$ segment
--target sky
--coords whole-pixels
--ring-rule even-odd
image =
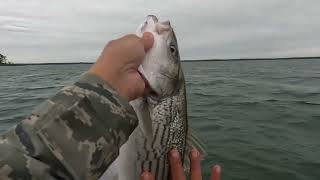
[[[94,62],[107,42],[129,33],[134,33],[136,29],[145,19],[148,14],[155,14],[161,21],[170,20],[175,30],[178,40],[182,60],[199,59],[226,58],[288,57],[293,56],[320,56],[320,40],[319,35],[320,29],[319,12],[320,0],[209,0],[165,0],[157,1],[129,0],[125,1],[91,0],[0,0],[0,52],[16,63],[61,62]]]

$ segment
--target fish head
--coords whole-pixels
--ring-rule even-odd
[[[143,33],[148,32],[152,33],[154,38],[154,42],[153,46],[147,53],[141,65],[138,70],[148,83],[150,87],[151,91],[150,95],[158,98],[162,98],[168,96],[170,96],[176,92],[178,87],[180,83],[184,80],[181,66],[180,57],[177,40],[173,29],[171,26],[170,21],[160,22],[157,17],[153,15],[149,15],[144,23],[140,25],[136,32],[137,35],[141,37]]]

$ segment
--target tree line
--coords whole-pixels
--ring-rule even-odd
[[[9,61],[5,55],[0,54],[0,64],[11,64],[13,63]]]

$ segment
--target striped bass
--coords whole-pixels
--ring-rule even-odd
[[[169,170],[168,153],[172,148],[176,148],[180,153],[183,158],[191,148],[196,148],[202,152],[201,142],[189,131],[187,116],[187,106],[185,82],[184,76],[181,64],[177,41],[175,34],[171,26],[169,21],[163,22],[159,22],[156,16],[150,15],[144,23],[137,30],[136,35],[142,37],[144,32],[151,32],[154,37],[154,45],[148,52],[139,69],[142,76],[146,79],[147,83],[151,90],[149,95],[130,102],[134,109],[139,120],[139,125],[130,136],[128,141],[120,148],[120,154],[100,179],[138,180],[142,171],[149,171],[154,175],[156,180],[169,179]],[[184,167],[188,168],[188,161],[186,157]]]

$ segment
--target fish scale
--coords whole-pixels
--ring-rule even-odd
[[[141,170],[147,170],[153,173],[157,178],[162,172],[165,168],[164,176],[167,176],[169,167],[167,155],[170,149],[175,148],[184,156],[186,144],[186,137],[188,126],[186,113],[180,105],[185,103],[180,101],[186,101],[184,88],[184,84],[183,82],[181,89],[177,95],[168,97],[164,99],[159,102],[153,103],[149,103],[150,107],[151,119],[154,119],[153,124],[152,124],[155,129],[152,139],[144,139],[144,147],[140,148],[138,151],[139,154],[146,154],[139,157],[145,157],[138,160],[142,162]],[[158,157],[153,154],[154,152],[158,152],[162,153]],[[137,139],[142,140],[143,133],[141,133],[141,138]],[[152,165],[150,169],[150,161]]]

